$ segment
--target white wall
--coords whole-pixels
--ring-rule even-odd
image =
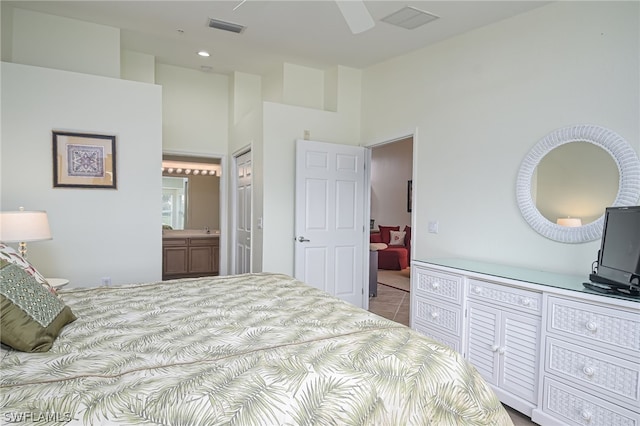
[[[344,67],[338,67],[333,72],[333,103],[337,112],[326,111],[321,108],[311,108],[272,102],[257,102],[256,94],[268,92],[275,97],[281,99],[284,88],[278,84],[273,84],[266,90],[260,86],[260,77],[234,72],[232,98],[234,105],[231,110],[241,112],[242,118],[232,117],[229,152],[233,152],[247,146],[251,146],[253,159],[253,231],[252,238],[253,260],[253,272],[266,271],[294,274],[293,238],[294,220],[295,139],[303,139],[305,130],[309,130],[312,140],[342,143],[356,145],[360,139],[360,115],[361,71]],[[303,87],[303,74],[308,77],[307,83],[315,88],[310,90],[311,97],[320,100],[324,98],[324,82],[320,92],[316,92],[319,74],[315,72],[302,73],[296,83]],[[264,229],[259,229],[256,222],[263,218]],[[272,75],[266,80],[281,81]]]
[[[412,179],[413,139],[409,138],[391,143],[378,146],[373,148],[371,154],[371,219],[375,220],[374,227],[383,226],[400,226],[401,231],[406,226],[411,226],[411,214],[408,210],[408,181]]]
[[[27,209],[48,211],[53,240],[29,243],[29,259],[45,276],[68,278],[76,286],[95,286],[101,284],[101,277],[109,276],[114,284],[159,280],[161,276],[161,173],[162,103],[160,86],[104,77],[3,62],[1,66],[2,109],[1,114],[1,210],[13,210],[22,205]],[[117,190],[97,189],[52,188],[52,133],[53,129],[116,135]]]
[[[294,275],[294,202],[295,176],[295,139],[303,139],[305,130],[310,130],[310,140],[357,145],[359,140],[359,132],[354,127],[353,116],[325,111],[265,102],[264,106],[263,173],[262,187],[264,200],[263,213],[264,220],[263,243],[263,271],[277,272]]]
[[[151,55],[127,50],[121,50],[121,78],[129,80],[150,83],[155,83],[155,57]]]
[[[13,14],[13,25],[11,62],[112,77],[116,78],[120,77],[120,29],[22,9],[9,9]]]
[[[216,155],[226,154],[228,145],[229,117],[229,96],[228,77],[220,74],[215,74],[163,64],[157,64],[156,69],[156,84],[162,85],[163,101],[163,137],[162,144],[165,151],[217,156]]]
[[[639,103],[639,4],[635,2],[556,2],[529,12],[465,34],[367,69],[363,73],[363,140],[367,144],[406,135],[408,130],[418,129],[413,189],[416,203],[413,254],[416,259],[435,257],[462,257],[554,271],[587,275],[596,256],[599,242],[573,245],[554,242],[539,235],[531,229],[520,215],[515,198],[515,182],[520,162],[540,138],[557,128],[582,123],[601,125],[620,133],[640,152]],[[439,234],[427,233],[427,221],[439,221]]]
[[[232,170],[233,155],[237,155],[250,149],[252,157],[252,208],[253,212],[252,237],[252,254],[251,267],[252,272],[262,272],[263,237],[262,230],[256,225],[262,214],[263,198],[263,189],[262,178],[263,174],[262,159],[263,146],[262,141],[262,80],[260,76],[245,73],[235,72],[231,78],[230,87],[230,96],[231,104],[230,109],[232,113],[229,138],[229,170]],[[234,225],[232,200],[235,199],[230,195],[228,204],[230,217],[228,230],[230,235]],[[229,178],[229,194],[234,194],[233,180]],[[229,270],[231,270],[231,256],[229,256]]]
[[[325,74],[323,70],[316,69],[287,63],[284,64],[283,89],[283,103],[305,107],[319,109],[324,109],[324,88]]]

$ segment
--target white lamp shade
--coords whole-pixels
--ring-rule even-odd
[[[570,227],[578,227],[582,226],[582,223],[580,218],[575,218],[567,217],[565,218],[558,218],[557,220],[557,224],[561,226]]]
[[[26,242],[52,239],[46,211],[6,211],[0,213],[0,241],[7,242]]]

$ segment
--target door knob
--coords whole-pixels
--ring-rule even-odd
[[[300,236],[299,238],[298,236],[298,241],[301,242],[309,242],[311,241],[307,239],[302,236]]]

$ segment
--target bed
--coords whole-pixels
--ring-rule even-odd
[[[421,335],[411,329],[358,308],[283,274],[258,273],[219,277],[194,278],[112,287],[61,290],[60,295],[77,319],[64,326],[48,351],[33,353],[18,351],[2,345],[0,368],[0,422],[34,424],[112,425],[117,424],[188,425],[370,425],[512,425],[510,418],[489,386],[460,354]]]

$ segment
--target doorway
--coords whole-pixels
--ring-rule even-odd
[[[412,180],[413,172],[413,137],[410,136],[371,147],[371,185],[370,228],[375,231],[380,226],[398,226],[402,229],[406,226],[411,226],[411,217],[413,184]]]
[[[413,221],[412,215],[414,200],[413,194],[414,156],[414,136],[412,135],[368,147],[371,151],[370,168],[370,242],[396,246],[370,253],[371,257],[370,280],[370,295],[376,296],[369,299],[369,310],[378,313],[381,308],[387,318],[405,323],[409,321],[410,263],[412,256],[411,244]],[[405,234],[400,244],[390,241],[392,228],[396,236]],[[389,302],[401,300],[400,304],[387,317]],[[399,299],[392,294],[398,292]]]
[[[189,276],[199,273],[203,275],[226,275],[226,238],[225,234],[226,214],[224,206],[224,190],[223,157],[213,157],[164,152],[162,162],[162,209],[163,277],[173,274]],[[172,267],[166,266],[168,250],[164,245],[172,239],[183,237],[183,241],[206,236],[215,241],[209,251],[184,248],[182,258],[171,257]],[[174,248],[173,254],[180,252]],[[170,268],[171,274],[167,273]]]

